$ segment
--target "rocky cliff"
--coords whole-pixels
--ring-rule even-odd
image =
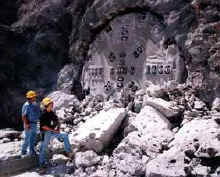
[[[69,36],[72,30],[72,14],[65,8],[69,2],[59,1],[9,1],[5,2],[1,2],[0,39],[1,37],[1,69],[0,74],[1,96],[1,105],[0,112],[2,121],[1,126],[17,127],[17,125],[21,125],[20,108],[25,100],[24,95],[27,90],[32,89],[37,91],[40,98],[47,93],[55,89],[58,76],[58,73],[64,65],[70,62],[70,58],[68,57],[69,41]]]
[[[121,16],[132,13],[140,13],[147,12],[154,16],[163,26],[162,30],[167,39],[174,39],[176,45],[179,51],[179,55],[184,63],[185,69],[181,73],[182,77],[181,82],[186,82],[196,88],[198,96],[210,106],[215,98],[219,96],[219,87],[218,83],[219,75],[219,68],[218,64],[219,54],[219,2],[214,0],[210,1],[207,0],[203,1],[198,0],[192,1],[173,0],[165,1],[161,0],[153,1],[146,0],[130,1],[116,1],[112,0],[104,1],[100,0],[94,1],[46,0],[48,1],[34,0],[27,1],[21,0],[19,1],[13,1],[1,2],[0,34],[1,42],[0,46],[1,64],[0,80],[1,90],[1,104],[0,111],[3,122],[0,126],[14,126],[20,124],[20,108],[24,100],[24,95],[27,90],[32,89],[36,90],[39,94],[40,98],[53,90],[60,89],[70,93],[71,91],[79,97],[81,97],[82,86],[79,80],[83,71],[83,67],[89,57],[90,45],[94,44],[97,36],[103,32],[114,19],[118,20]],[[61,70],[67,64],[66,69]]]

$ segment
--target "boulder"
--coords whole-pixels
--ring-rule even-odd
[[[145,176],[156,177],[185,177],[186,175],[184,169],[184,168],[186,165],[184,163],[184,153],[179,153],[181,152],[179,149],[173,148],[172,149],[160,155],[155,159],[146,164],[146,172]]]
[[[118,154],[117,159],[115,156],[114,162],[113,162],[116,167],[117,171],[118,171],[124,174],[128,174],[128,176],[134,176],[132,175],[139,176],[143,176],[145,173],[145,167],[143,163],[142,162],[142,158],[131,154],[123,153]]]
[[[216,97],[213,102],[212,105],[212,110],[220,111],[220,98]]]
[[[87,151],[85,152],[80,152],[76,153],[75,158],[75,164],[77,168],[82,167],[87,168],[85,167],[90,167],[98,164],[101,160],[100,156],[99,156],[93,151]]]
[[[183,127],[175,134],[175,138],[169,145],[169,150],[164,152],[151,161],[146,165],[146,176],[157,177],[171,177],[194,176],[198,176],[205,177],[209,175],[212,170],[212,176],[214,177],[217,172],[216,167],[220,164],[218,163],[220,147],[219,134],[220,133],[218,124],[213,119],[205,120],[198,120],[193,120],[183,125]]]
[[[202,110],[206,108],[206,104],[200,100],[196,100],[194,103],[194,109],[198,110]]]
[[[0,139],[7,138],[11,139],[9,140],[13,140],[19,138],[20,138],[21,132],[10,129],[3,129],[1,130],[0,131]]]
[[[75,144],[80,147],[84,149],[93,150],[97,152],[99,152],[103,150],[106,146],[108,146],[112,139],[114,135],[117,131],[120,126],[126,115],[126,113],[125,109],[121,108],[116,108],[108,111],[102,111],[91,119],[89,119],[83,124],[81,124],[74,134],[70,134],[70,139],[71,143]]]
[[[170,123],[165,116],[156,109],[150,106],[145,106],[137,116],[131,123],[132,125],[138,129],[138,131],[145,135],[149,133],[154,133],[156,129],[157,131],[162,130],[171,129],[171,127],[172,127]]]
[[[211,170],[211,168],[206,166],[203,166],[199,164],[199,165],[194,168],[192,172],[193,175],[198,176],[207,176],[207,174],[209,174]],[[214,176],[215,175],[211,176],[214,177]]]
[[[159,153],[166,149],[169,143],[174,137],[174,133],[170,130],[172,126],[171,125],[169,121],[159,112],[155,109],[150,106],[145,106],[137,116],[129,125],[131,127],[137,131],[139,135],[135,135],[141,137],[141,141],[139,146],[140,146],[144,147],[143,151],[147,153],[149,156],[154,157]],[[133,141],[134,137],[130,139]]]
[[[66,107],[65,108],[70,106],[74,103],[73,102],[76,104],[80,104],[75,95],[73,95],[67,94],[61,91],[57,91],[53,92],[47,96],[50,97],[54,102],[54,109],[55,111],[61,109],[62,107]]]
[[[24,173],[14,176],[15,177],[42,177],[42,175],[36,172],[24,172]],[[54,175],[46,175],[46,177],[53,177],[56,175],[52,174]]]
[[[116,176],[120,176],[121,173],[128,176],[139,175],[139,176],[144,175],[145,171],[145,162],[143,162],[144,154],[143,155],[144,149],[142,145],[144,141],[139,132],[135,131],[133,132],[128,134],[128,136],[122,140],[122,141],[118,146],[113,152],[113,156],[111,159],[112,163],[111,164],[111,169],[115,169]]]
[[[13,158],[18,156],[19,154],[20,156],[21,150],[21,146],[22,142],[6,142],[8,143],[1,144],[0,147],[0,161],[4,161],[6,160],[13,159]]]
[[[147,87],[146,91],[147,95],[151,97],[159,98],[163,98],[165,94],[165,92],[164,88],[162,88],[158,85],[151,84]]]
[[[3,143],[7,143],[11,141],[9,138],[3,138],[2,141]]]
[[[63,92],[61,91],[55,91],[48,95],[52,100],[53,98],[54,104],[54,110],[59,118],[63,119],[67,119],[65,118],[72,116],[70,113],[73,107],[75,106],[79,106],[80,104],[80,103],[76,97],[75,95],[71,95]]]
[[[108,172],[107,172],[103,170],[97,170],[96,172],[89,176],[90,177],[101,177],[108,176]]]
[[[62,154],[54,154],[52,157],[51,161],[54,165],[57,164],[64,164],[70,159],[68,158]]]
[[[168,119],[176,116],[180,113],[181,109],[175,106],[174,102],[169,102],[164,100],[160,98],[153,98],[149,97],[149,99],[148,97],[144,103],[144,105],[149,105],[153,107],[157,110],[162,114],[168,118]],[[171,121],[173,120],[171,119],[170,119]]]
[[[159,112],[151,106],[145,106],[141,111],[136,117],[131,117],[131,119],[126,122],[127,127],[125,128],[131,127],[134,129],[130,132],[128,132],[128,135],[121,141],[117,147],[113,152],[113,156],[111,159],[112,163],[111,164],[111,169],[115,169],[116,176],[124,175],[125,176],[145,176],[145,170],[146,164],[150,158],[155,158],[165,150],[167,150],[169,142],[173,139],[174,135],[170,129],[171,125],[167,119]]]
[[[71,94],[71,91],[73,79],[72,80],[74,73],[74,68],[72,64],[67,64],[69,65],[65,65],[61,70],[58,75],[57,84],[57,89],[62,91],[68,94]]]
[[[194,156],[199,157],[207,157],[205,158],[219,157],[220,155],[220,137],[219,139],[220,131],[219,126],[216,122],[215,120],[211,119],[206,120],[202,120],[198,119],[200,120],[193,120],[185,124],[184,125],[175,135],[175,139],[170,143],[170,147],[180,147],[180,148],[185,150],[190,149],[193,151]]]

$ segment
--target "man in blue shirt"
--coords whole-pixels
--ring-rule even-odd
[[[30,155],[32,156],[36,155],[35,149],[37,129],[37,122],[39,121],[40,113],[40,108],[38,104],[36,102],[36,98],[37,96],[35,91],[28,91],[26,94],[27,101],[24,104],[22,108],[22,119],[24,123],[25,138],[22,146],[22,150],[21,154],[24,155],[26,154],[28,146],[29,146]]]

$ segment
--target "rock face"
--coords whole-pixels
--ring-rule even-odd
[[[192,2],[192,4],[195,10],[197,19],[197,24],[188,35],[186,43],[185,43],[187,55],[189,56],[186,61],[188,64],[188,76],[187,82],[189,82],[193,87],[198,88],[198,93],[204,101],[211,103],[214,97],[218,97],[219,93],[219,49],[219,42],[220,38],[219,27],[219,22],[220,18],[219,13],[219,1],[207,1],[197,0]]]
[[[0,23],[6,25],[10,25],[17,20],[17,14],[19,6],[19,2],[17,0],[13,1],[14,0],[10,0],[6,2],[1,1],[3,2],[0,3]]]
[[[25,92],[31,89],[36,90],[40,100],[47,93],[56,88],[57,75],[64,64],[68,62],[68,39],[71,29],[71,16],[64,8],[67,4],[63,1],[49,1],[45,2],[32,0],[27,2],[23,1],[19,1],[19,3],[9,1],[5,2],[1,8],[5,7],[5,9],[0,11],[2,13],[7,12],[13,12],[10,8],[18,5],[18,16],[15,16],[13,24],[9,23],[0,22],[12,26],[3,26],[0,31],[1,31],[0,38],[5,40],[1,40],[1,72],[0,76],[1,94],[1,107],[0,112],[3,118],[3,124],[0,125],[5,127],[4,122],[9,126],[21,125],[20,112],[21,107],[25,100]],[[6,9],[10,3],[13,5]],[[11,19],[4,16],[3,19]],[[13,13],[17,14],[17,10]],[[9,102],[6,100],[12,100]],[[20,126],[16,126],[17,129]],[[9,15],[9,13],[4,15]]]
[[[75,77],[74,74],[76,75],[72,64],[68,64],[70,65],[65,65],[59,73],[58,75],[57,84],[57,89],[69,94],[71,93],[73,79],[71,79]]]
[[[169,73],[174,73],[174,79],[178,82],[184,82],[188,72],[187,82],[198,88],[198,93],[204,102],[211,104],[215,96],[218,96],[218,82],[219,34],[218,30],[219,14],[219,1],[205,1],[199,0],[182,2],[173,0],[152,2],[147,0],[134,2],[109,0],[105,2],[101,0],[93,1],[76,1],[72,2],[68,0],[26,1],[11,1],[1,2],[0,28],[1,48],[1,71],[0,75],[1,95],[1,114],[4,118],[4,123],[0,126],[21,124],[21,120],[17,119],[19,110],[24,100],[24,95],[27,90],[32,89],[36,90],[41,97],[47,94],[56,88],[63,90],[67,93],[73,92],[78,97],[83,98],[82,89],[87,86],[88,81],[84,75],[90,75],[95,88],[102,87],[109,79],[114,85],[117,80],[123,78],[125,83],[130,79],[138,81],[140,85],[145,85],[141,82],[146,78],[154,83],[164,83],[160,78]],[[96,65],[91,65],[91,58],[97,58]],[[102,61],[103,57],[105,62],[100,65],[98,60]],[[129,63],[133,63],[135,68],[130,67]],[[103,66],[105,75],[102,80]],[[116,46],[113,41],[119,41]],[[65,63],[72,63],[64,67]],[[133,29],[130,24],[135,24]],[[204,52],[199,52],[200,48]],[[12,102],[8,102],[12,98]],[[147,28],[144,30],[147,23]],[[57,77],[58,81],[56,86]]]

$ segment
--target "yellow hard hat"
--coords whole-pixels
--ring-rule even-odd
[[[33,98],[37,96],[35,91],[30,90],[30,92],[29,90],[26,94],[26,98],[30,99]]]
[[[51,98],[47,97],[46,97],[42,100],[42,104],[45,106],[50,105],[48,104],[53,103],[53,100]]]

